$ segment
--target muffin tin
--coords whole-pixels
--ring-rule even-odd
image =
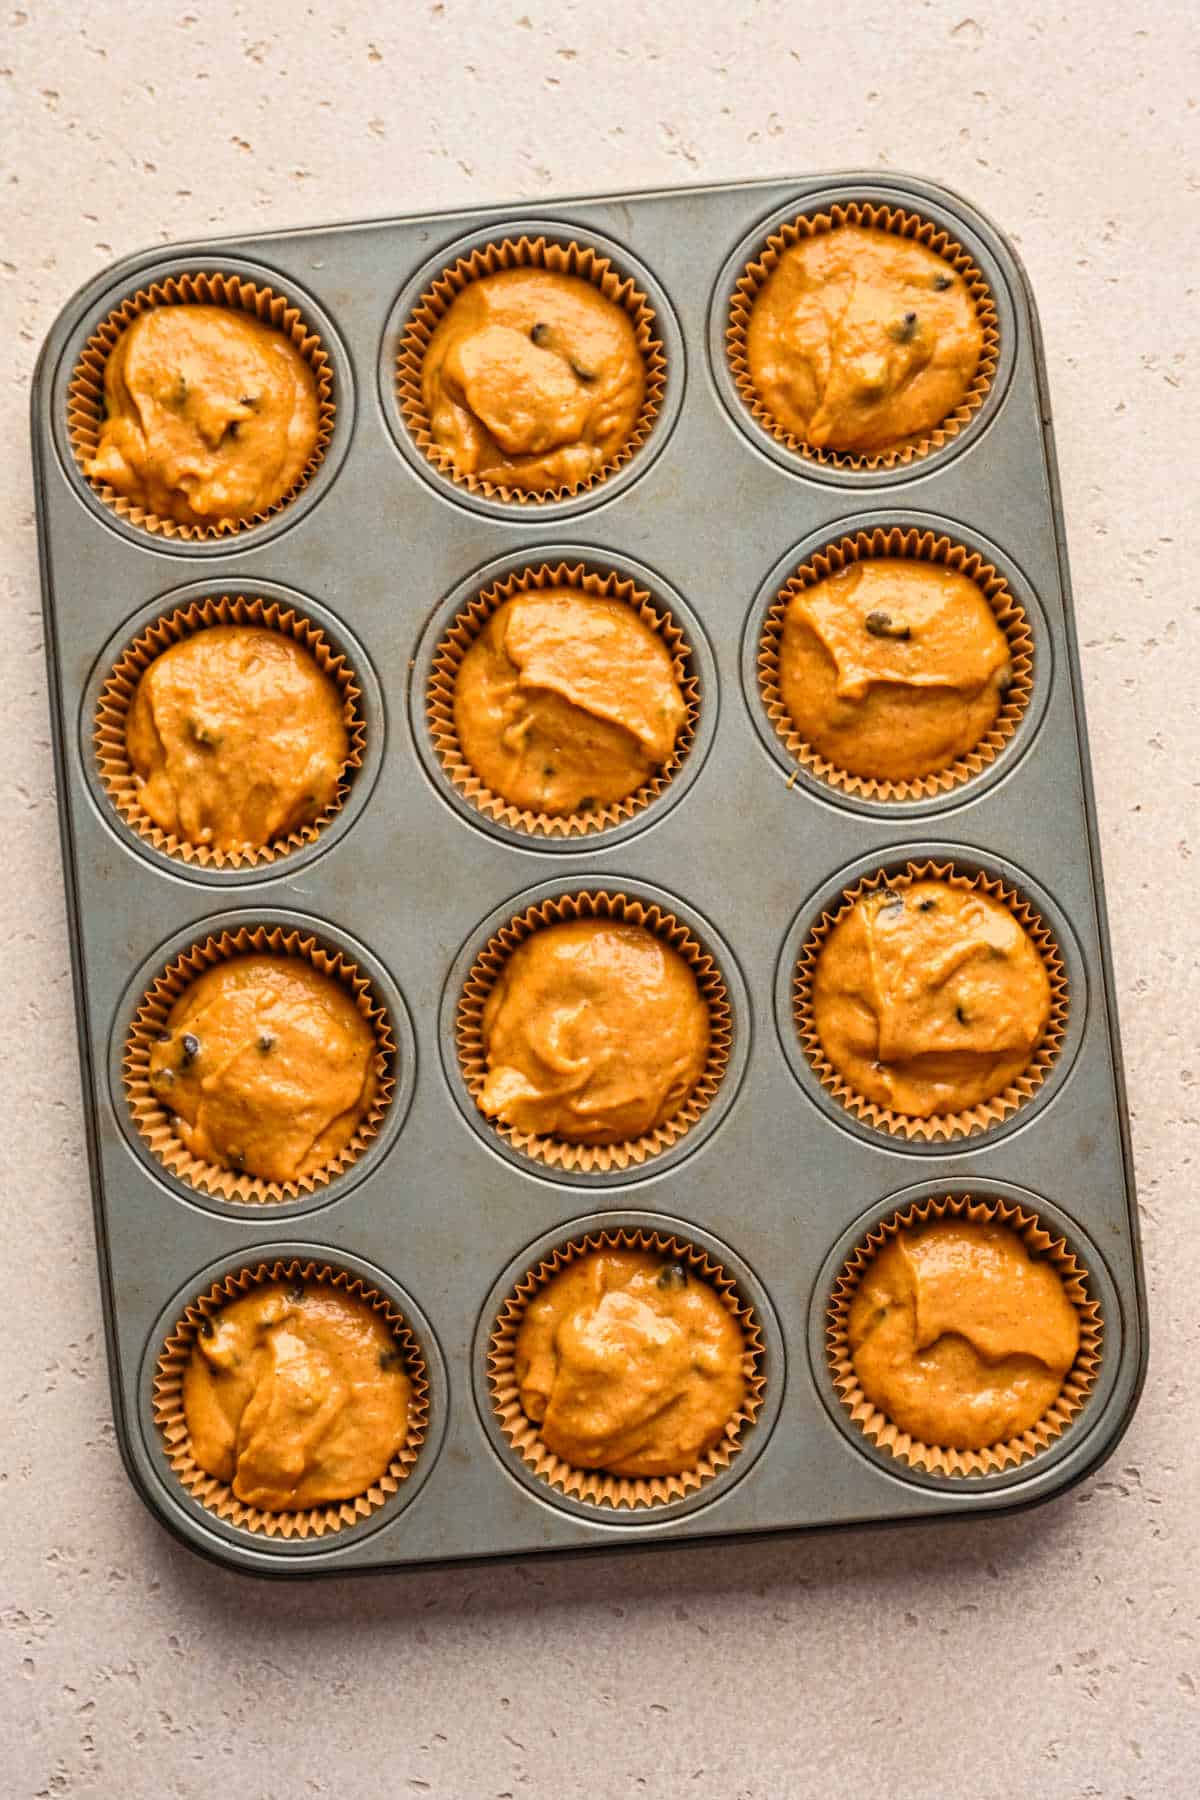
[[[825,1525],[982,1514],[1048,1498],[1099,1465],[1128,1423],[1145,1370],[1146,1332],[1130,1154],[1066,558],[1039,331],[1023,269],[1003,235],[955,194],[917,179],[872,173],[699,188],[430,215],[151,251],[116,264],[74,296],[48,336],[33,389],[33,430],[49,673],[88,1138],[115,1419],[127,1470],[146,1503],[187,1544],[232,1567],[277,1575],[403,1567],[445,1560],[697,1540]],[[966,1194],[1015,1202],[1067,1238],[1105,1318],[1101,1370],[1079,1416],[1045,1451],[1003,1474],[951,1478],[908,1467],[868,1441],[838,1400],[824,1350],[828,1296],[844,1261],[874,1222],[916,1201]],[[903,1141],[853,1116],[816,1081],[794,1030],[790,979],[800,944],[822,909],[866,873],[928,859],[998,876],[1032,900],[1054,932],[1071,983],[1067,1033],[1047,1081],[996,1127],[951,1141]],[[726,1470],[679,1500],[625,1512],[567,1497],[531,1474],[506,1441],[489,1398],[487,1347],[506,1296],[529,1268],[566,1241],[617,1229],[688,1240],[731,1275],[760,1324],[766,1378],[760,1409]],[[586,890],[624,896],[675,914],[718,960],[733,1013],[732,1050],[714,1103],[664,1152],[627,1167],[554,1169],[505,1142],[474,1107],[458,1059],[454,1023],[464,978],[497,925],[543,900]],[[1001,570],[1025,606],[1036,639],[1033,690],[1018,729],[978,777],[906,804],[840,792],[792,761],[765,714],[755,668],[762,614],[789,573],[826,542],[880,524],[944,533]],[[420,1342],[428,1381],[429,1423],[412,1475],[367,1516],[324,1537],[268,1537],[216,1517],[175,1478],[154,1418],[154,1369],[165,1340],[189,1303],[227,1274],[292,1257],[347,1272],[395,1304]],[[121,1062],[133,1013],[160,969],[194,942],[256,926],[294,928],[358,963],[388,1011],[398,1048],[396,1097],[362,1157],[328,1184],[285,1204],[237,1205],[191,1188],[148,1153],[125,1103]],[[483,816],[454,788],[429,741],[424,689],[442,630],[471,595],[515,569],[563,560],[634,579],[684,627],[702,697],[694,739],[679,772],[649,804],[608,831],[539,838]],[[357,674],[367,745],[347,803],[312,843],[261,865],[215,868],[165,855],[118,815],[99,775],[93,738],[99,693],[124,648],[158,616],[225,594],[283,602],[315,622]],[[1001,329],[997,372],[964,429],[929,455],[892,469],[841,469],[791,455],[745,409],[724,354],[729,297],[741,270],[777,223],[854,200],[919,212],[968,250],[995,296]],[[598,248],[652,300],[667,364],[665,396],[643,444],[611,478],[572,498],[516,505],[464,490],[437,473],[408,434],[395,395],[396,350],[414,304],[441,267],[476,247],[523,233]],[[250,530],[190,543],[140,530],[94,495],[71,455],[66,397],[81,350],[100,321],[138,288],[205,269],[244,277],[294,301],[330,353],[336,410],[326,455],[296,499]]]

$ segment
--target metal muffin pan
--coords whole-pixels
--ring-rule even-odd
[[[1038,323],[1020,262],[997,228],[954,194],[917,179],[870,172],[472,210],[176,247],[126,258],[80,290],[49,333],[33,388],[33,432],[48,663],[88,1140],[115,1420],[130,1479],[159,1519],[196,1550],[241,1570],[291,1576],[988,1512],[1047,1499],[1099,1465],[1125,1429],[1144,1377],[1146,1326],[1130,1151],[1063,529]],[[787,1020],[788,957],[812,909],[861,869],[906,861],[932,844],[964,866],[1005,872],[1046,908],[1073,978],[1069,1036],[1049,1082],[998,1129],[947,1145],[909,1145],[856,1122],[810,1080]],[[1054,1447],[1000,1478],[927,1477],[876,1451],[841,1413],[822,1359],[822,1319],[834,1262],[869,1224],[919,1191],[1014,1196],[1065,1231],[1107,1312],[1103,1373],[1083,1412]],[[604,1225],[659,1226],[720,1254],[761,1317],[768,1378],[762,1411],[726,1474],[679,1503],[622,1514],[562,1499],[520,1465],[490,1416],[482,1357],[500,1290],[546,1247]],[[490,923],[545,893],[586,889],[664,897],[719,959],[734,1013],[734,1051],[716,1103],[671,1152],[611,1177],[563,1174],[512,1150],[471,1107],[451,1033],[457,984]],[[435,1376],[429,1437],[400,1495],[358,1524],[317,1540],[269,1539],[220,1522],[185,1494],[163,1457],[148,1399],[164,1325],[215,1272],[297,1250],[375,1277],[405,1308]],[[1026,603],[1037,643],[1035,692],[1021,729],[982,776],[930,802],[866,804],[791,773],[762,714],[752,668],[757,619],[782,576],[821,542],[878,521],[932,528],[986,551]],[[146,1155],[124,1107],[119,1052],[142,986],[176,949],[229,922],[295,921],[359,959],[390,1006],[400,1049],[397,1099],[377,1139],[349,1172],[296,1203],[252,1208],[199,1196]],[[633,574],[688,632],[703,692],[695,741],[672,785],[616,831],[542,841],[489,823],[450,789],[425,735],[422,686],[436,627],[454,603],[514,564],[570,558]],[[213,874],[159,854],[121,821],[95,776],[90,738],[96,694],[113,657],[152,616],[206,593],[282,598],[308,612],[349,655],[363,683],[368,755],[344,814],[304,851],[261,867]],[[897,204],[941,223],[975,256],[998,300],[1002,347],[996,382],[975,419],[941,450],[898,470],[857,473],[812,466],[784,453],[746,414],[723,361],[722,326],[731,281],[775,223],[838,198]],[[659,311],[669,364],[666,403],[645,445],[616,477],[570,502],[523,506],[481,502],[440,477],[409,444],[390,378],[406,311],[428,277],[467,244],[527,231],[593,242],[644,283]],[[259,528],[195,546],[153,537],[114,517],[78,473],[66,438],[64,392],[83,341],[115,303],[159,272],[206,269],[250,272],[296,301],[333,351],[338,421],[326,460],[298,499]]]

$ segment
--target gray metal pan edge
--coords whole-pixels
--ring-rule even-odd
[[[1063,529],[1037,320],[1023,270],[1005,238],[967,202],[921,179],[867,172],[469,210],[150,250],[109,268],[70,300],[44,345],[33,389],[33,437],[49,680],[87,1132],[114,1410],[125,1466],[150,1508],[191,1547],[240,1570],[291,1576],[989,1512],[1042,1501],[1081,1477],[1113,1450],[1135,1406],[1146,1364],[1146,1324],[1131,1160]],[[429,619],[458,585],[502,558],[571,547],[616,568],[636,563],[673,589],[700,622],[715,663],[707,753],[686,794],[616,842],[588,839],[565,852],[499,841],[453,808],[422,763],[410,714],[410,667]],[[964,864],[1013,867],[1065,922],[1079,983],[1069,1067],[1043,1105],[1021,1110],[1006,1130],[926,1153],[857,1134],[815,1105],[790,1068],[773,1013],[778,959],[796,915],[845,868],[910,856],[921,845],[946,846]],[[665,891],[712,933],[745,990],[736,1026],[745,1073],[721,1120],[675,1161],[648,1164],[619,1183],[566,1182],[504,1156],[468,1120],[438,1023],[455,958],[496,908],[547,885]],[[857,812],[788,778],[761,741],[741,675],[742,636],[757,590],[785,554],[864,515],[933,522],[996,549],[1037,598],[1048,687],[1040,720],[995,780],[921,811]],[[531,1247],[591,1220],[667,1219],[743,1264],[769,1316],[768,1414],[737,1478],[681,1508],[584,1516],[525,1486],[490,1435],[478,1400],[480,1332],[495,1284]],[[402,994],[415,1034],[413,1094],[402,1130],[362,1179],[293,1207],[258,1209],[197,1205],[135,1151],[110,1074],[136,981],[163,960],[163,946],[228,918],[298,917],[363,945]],[[87,781],[88,694],[103,647],[144,609],[185,587],[249,591],[267,581],[323,608],[362,647],[378,685],[382,753],[373,791],[350,826],[313,857],[251,880],[209,881],[138,848]],[[845,1234],[899,1193],[957,1188],[1031,1196],[1089,1258],[1110,1314],[1102,1387],[1056,1447],[1008,1476],[967,1483],[916,1479],[840,1429],[811,1342],[823,1266]],[[166,1466],[147,1415],[147,1385],[162,1317],[203,1275],[283,1245],[314,1246],[400,1287],[424,1320],[443,1374],[422,1480],[399,1504],[327,1540],[282,1546],[221,1525],[188,1501]],[[386,381],[398,300],[423,264],[475,231],[501,232],[527,220],[604,238],[653,274],[676,325],[671,427],[625,485],[566,510],[491,517],[449,498],[400,452]],[[894,200],[948,220],[985,259],[998,288],[1011,364],[990,414],[945,456],[883,480],[827,479],[781,467],[731,414],[710,354],[711,311],[724,265],[763,221],[834,192]],[[303,511],[199,554],[114,529],[69,468],[54,421],[64,375],[85,323],[158,266],[261,267],[329,322],[339,354],[339,466]]]

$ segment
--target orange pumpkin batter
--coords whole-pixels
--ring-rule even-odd
[[[449,453],[455,471],[533,494],[579,486],[603,468],[629,439],[642,406],[646,384],[645,367],[630,314],[586,279],[520,266],[482,277],[462,288],[435,329],[423,358],[422,393],[434,441]]]
[[[744,1400],[744,1336],[738,1322],[711,1287],[682,1264],[648,1251],[613,1249],[590,1252],[562,1269],[529,1303],[517,1338],[515,1361],[521,1406],[550,1450],[574,1467],[603,1469],[615,1475],[648,1477],[692,1470],[721,1438]]]
[[[275,1282],[255,1288],[221,1308],[199,1329],[184,1376],[183,1406],[193,1457],[208,1474],[230,1485],[239,1500],[270,1512],[299,1509],[356,1497],[384,1474],[406,1437],[411,1386],[397,1342],[385,1319],[362,1299],[317,1282],[292,1284]]]
[[[915,241],[881,229],[846,225],[806,238],[784,251],[754,300],[747,328],[747,355],[753,383],[764,406],[789,433],[810,446],[857,453],[883,452],[920,441],[959,405],[974,381],[982,347],[982,332],[974,302],[960,274],[948,262]]]
[[[1019,1235],[1001,1224],[947,1220],[900,1232],[868,1265],[851,1304],[847,1328],[855,1373],[868,1399],[903,1431],[925,1444],[966,1450],[981,1449],[1014,1438],[1038,1422],[1055,1401],[1079,1350],[1079,1317],[1051,1263],[1032,1258]]]
[[[670,756],[686,712],[668,648],[631,607],[618,600],[557,588],[518,594],[498,607],[461,661],[455,688],[455,722],[463,752],[482,782],[513,805],[553,815],[585,813],[624,799],[644,785]]]
[[[485,1004],[482,1026],[488,1073],[478,1101],[485,1114],[523,1131],[591,1145],[636,1139],[675,1116],[703,1073],[709,1048],[709,1014],[689,963],[671,946],[644,927],[595,919],[557,922],[538,929],[516,949],[501,970]]]
[[[86,474],[157,516],[195,527],[248,518],[273,506],[293,487],[311,459],[318,439],[318,395],[312,367],[288,337],[250,314],[215,304],[162,305],[138,315],[121,335],[104,365],[105,416],[94,456],[85,464]]]
[[[1050,985],[1044,961],[1024,928],[1005,905],[983,893],[930,878],[895,890],[876,890],[858,901],[830,932],[818,958],[813,983],[813,1016],[825,1055],[854,1091],[900,1114],[917,1117],[959,1112],[1003,1092],[1029,1064],[1050,1015]]]
[[[174,1115],[174,1129],[194,1157],[282,1184],[325,1168],[350,1140],[373,1104],[377,1085],[374,1034],[346,988],[299,957],[254,954],[236,957],[210,967],[186,988],[170,1010],[163,1035],[151,1047],[149,1082],[157,1099]]]
[[[267,845],[311,823],[332,803],[349,750],[341,697],[334,682],[320,670],[310,653],[295,640],[265,628],[217,625],[170,645],[144,671],[126,717],[126,746],[137,780],[137,803],[161,829],[189,843],[243,851]]]
[[[779,657],[779,689],[795,727],[809,745],[837,767],[852,774],[898,782],[938,772],[973,750],[993,725],[1013,677],[1008,644],[982,591],[968,578],[942,566],[899,558],[864,559],[794,595],[786,606]]]

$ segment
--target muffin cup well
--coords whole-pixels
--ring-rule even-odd
[[[366,730],[358,681],[344,654],[334,649],[321,629],[295,609],[273,601],[225,594],[182,606],[146,628],[127,646],[112,669],[99,695],[94,730],[94,743],[100,780],[115,808],[128,825],[159,852],[200,868],[235,869],[262,867],[314,841],[344,805],[355,772],[361,767],[366,747]],[[161,829],[139,805],[137,780],[126,747],[126,721],[138,684],[149,665],[170,646],[215,625],[260,626],[290,638],[307,650],[323,673],[334,682],[340,692],[349,748],[333,802],[309,825],[267,845],[240,851],[191,843]]]
[[[310,482],[332,439],[335,415],[333,365],[328,351],[294,304],[266,285],[215,271],[164,277],[126,297],[90,335],[76,365],[67,392],[69,442],[77,462],[92,491],[122,519],[148,532],[182,542],[204,542],[244,532],[280,512]],[[282,332],[310,364],[317,384],[318,432],[313,454],[291,489],[270,506],[246,518],[216,520],[204,525],[186,524],[149,512],[105,483],[92,481],[84,467],[96,452],[105,415],[104,379],[107,360],[120,337],[138,316],[160,306],[201,303],[241,310]]]
[[[455,619],[438,647],[431,670],[426,705],[428,727],[440,763],[455,786],[483,815],[530,836],[567,837],[595,834],[635,816],[660,795],[681,766],[694,742],[700,707],[699,685],[692,663],[692,648],[668,609],[655,609],[648,591],[613,571],[603,575],[588,571],[582,563],[544,563],[514,572],[484,588]],[[517,594],[568,586],[587,596],[621,600],[666,644],[687,712],[668,761],[632,795],[589,812],[556,815],[519,808],[485,785],[467,761],[457,731],[454,708],[456,682],[463,658],[498,607]]]
[[[354,1163],[378,1132],[396,1087],[396,1043],[387,1013],[375,998],[367,978],[347,955],[324,948],[315,937],[283,926],[230,929],[196,943],[162,969],[138,1006],[126,1042],[122,1064],[123,1084],[134,1125],[153,1155],[179,1180],[201,1192],[237,1204],[281,1204],[319,1190]],[[298,957],[345,986],[375,1036],[376,1091],[372,1106],[345,1147],[324,1168],[281,1184],[194,1157],[177,1133],[173,1116],[161,1103],[149,1083],[151,1050],[175,1002],[196,977],[220,963],[249,953]]]
[[[417,447],[444,478],[473,495],[527,507],[576,497],[592,489],[626,464],[645,441],[664,401],[667,375],[666,354],[651,301],[631,277],[621,275],[609,259],[590,245],[573,240],[560,244],[540,234],[534,238],[525,235],[490,242],[463,255],[445,269],[419,298],[404,327],[397,355],[395,381],[399,411]],[[433,333],[457,296],[474,280],[516,267],[540,268],[555,274],[576,276],[592,283],[610,301],[622,307],[631,318],[645,369],[646,386],[642,407],[630,435],[603,466],[581,482],[536,493],[509,487],[472,473],[459,473],[449,454],[434,441],[422,390],[422,366]]]
[[[487,1057],[483,1034],[483,1016],[488,996],[506,961],[537,929],[565,920],[598,919],[644,927],[665,941],[690,964],[709,1013],[710,1039],[707,1063],[690,1095],[672,1118],[638,1138],[613,1144],[591,1145],[525,1132],[499,1121],[488,1121],[499,1136],[527,1156],[561,1172],[605,1173],[637,1166],[675,1143],[698,1122],[715,1098],[730,1059],[733,1037],[733,1015],[727,987],[715,958],[676,916],[655,904],[603,891],[586,891],[545,899],[515,916],[488,940],[469,972],[457,1005],[455,1031],[460,1069],[467,1088],[477,1106],[487,1073]]]
[[[1061,1236],[1053,1235],[1034,1213],[1012,1202],[949,1195],[912,1204],[878,1223],[850,1255],[830,1294],[826,1320],[826,1354],[835,1389],[850,1418],[877,1447],[915,1468],[943,1476],[975,1476],[997,1473],[1027,1461],[1058,1438],[1080,1411],[1096,1381],[1102,1356],[1103,1320],[1099,1303],[1087,1290],[1087,1273]],[[1018,1233],[1031,1253],[1052,1262],[1079,1317],[1081,1344],[1055,1403],[1041,1419],[1021,1435],[977,1451],[928,1445],[906,1434],[866,1397],[855,1373],[848,1337],[849,1310],[860,1280],[879,1251],[903,1230],[945,1218],[964,1219],[972,1223],[1001,1223]]]
[[[999,313],[991,289],[971,255],[947,230],[913,212],[887,205],[853,201],[831,204],[826,211],[800,215],[772,232],[738,277],[730,301],[725,340],[728,363],[737,390],[756,423],[796,456],[832,469],[859,472],[902,467],[937,450],[959,434],[979,410],[998,370],[1000,343]],[[913,240],[950,263],[968,287],[983,333],[979,363],[969,388],[953,411],[922,438],[875,453],[845,452],[807,444],[775,419],[758,394],[749,365],[747,331],[755,300],[784,253],[803,240],[849,225],[881,229]]]
[[[909,1141],[937,1142],[978,1135],[1010,1115],[1036,1092],[1058,1057],[1065,1035],[1069,1005],[1067,974],[1062,952],[1044,919],[1016,889],[982,871],[966,875],[947,862],[911,862],[895,872],[882,869],[843,891],[837,906],[824,911],[805,939],[792,977],[793,1014],[802,1047],[821,1084],[853,1115],[882,1131]],[[1050,1014],[1041,1038],[1020,1076],[997,1096],[957,1112],[921,1118],[898,1113],[856,1092],[833,1066],[824,1051],[813,1013],[813,983],[819,957],[831,931],[860,899],[885,886],[898,891],[924,879],[941,880],[956,888],[980,893],[1006,906],[1029,936],[1043,961],[1050,984]]]
[[[766,1383],[764,1343],[759,1320],[721,1264],[688,1240],[648,1230],[617,1228],[570,1241],[543,1257],[506,1298],[488,1341],[488,1386],[494,1413],[513,1450],[538,1477],[567,1497],[615,1510],[644,1508],[669,1503],[692,1493],[726,1469],[742,1447],[742,1434],[760,1413]],[[729,1421],[720,1442],[693,1468],[676,1474],[651,1477],[613,1476],[602,1470],[576,1468],[549,1450],[521,1407],[515,1369],[516,1340],[530,1299],[551,1279],[578,1258],[598,1249],[645,1249],[685,1263],[712,1288],[743,1331],[746,1392],[740,1409]]]
[[[1033,692],[1034,640],[1028,615],[1000,573],[978,552],[956,543],[948,536],[914,527],[894,526],[861,530],[830,542],[799,566],[767,610],[756,658],[761,699],[771,724],[795,760],[827,785],[847,794],[876,801],[905,802],[934,797],[968,781],[995,760],[1014,735]],[[981,589],[1009,645],[1013,680],[989,731],[972,750],[934,774],[897,781],[852,774],[826,759],[802,738],[788,711],[780,687],[780,659],[785,612],[792,597],[857,562],[883,557],[895,557],[942,566],[971,580]]]
[[[411,1473],[428,1430],[430,1385],[424,1355],[403,1316],[390,1299],[358,1277],[309,1259],[288,1258],[246,1267],[217,1281],[189,1304],[161,1347],[154,1375],[152,1410],[171,1469],[191,1496],[219,1518],[248,1531],[272,1537],[295,1538],[323,1537],[362,1520],[383,1505]],[[398,1344],[412,1386],[406,1439],[377,1483],[351,1499],[293,1511],[268,1511],[240,1501],[228,1484],[204,1471],[194,1459],[183,1407],[183,1379],[196,1337],[206,1320],[229,1302],[268,1282],[287,1280],[320,1283],[366,1302],[385,1319]]]

